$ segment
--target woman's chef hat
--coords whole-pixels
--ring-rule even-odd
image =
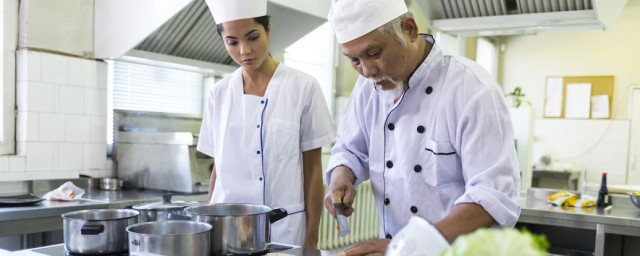
[[[219,24],[229,21],[265,16],[267,13],[267,0],[205,0],[211,12],[216,23]]]
[[[331,8],[327,18],[335,31],[337,40],[340,44],[348,42],[358,38],[370,32],[402,15],[408,12],[408,10],[404,0],[338,0]]]

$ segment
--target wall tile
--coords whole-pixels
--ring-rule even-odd
[[[54,143],[27,142],[26,153],[26,171],[33,171],[56,170],[55,165],[54,154],[56,150],[54,150]]]
[[[45,142],[60,142],[65,141],[65,115],[61,114],[53,113],[39,113],[39,137],[40,141]]]
[[[21,82],[17,82],[16,85],[16,100],[15,102],[17,107],[19,111],[28,111],[28,86],[29,82],[25,81]]]
[[[89,144],[84,144],[84,170],[94,170],[96,169],[101,170],[105,170],[107,156],[106,155],[106,144],[100,144],[93,143]]]
[[[106,146],[107,121],[105,116],[91,116],[90,119],[90,135],[89,142],[98,143],[104,143]]]
[[[69,84],[81,86],[86,87],[96,87],[97,78],[96,69],[96,65],[97,61],[90,60],[78,58],[69,58]]]
[[[10,171],[19,172],[24,171],[26,167],[26,158],[23,156],[10,156],[8,157],[9,169]]]
[[[104,89],[100,89],[86,88],[85,91],[85,100],[86,98],[85,107],[85,114],[107,116],[107,91]]]
[[[39,113],[37,112],[27,112],[27,128],[25,141],[29,141],[31,142],[35,141],[39,141]]]
[[[19,142],[25,142],[27,139],[27,134],[28,130],[27,123],[29,112],[23,111],[18,111],[18,117],[20,117],[16,119],[16,141]]]
[[[39,82],[28,82],[27,87],[27,107],[24,111],[54,112],[57,112],[56,99],[56,86],[52,84],[43,83]]]
[[[42,53],[39,52],[29,51],[27,53],[27,79],[30,81],[42,81]]]
[[[107,63],[103,62],[95,62],[95,66],[96,80],[96,86],[97,88],[106,89],[107,87],[108,76],[107,75],[108,67]]]
[[[83,144],[79,143],[59,143],[58,146],[58,170],[81,170],[83,167],[83,148],[84,150]]]
[[[65,142],[85,142],[89,141],[89,137],[90,131],[89,126],[90,120],[90,116],[74,115],[66,115],[65,128]]]
[[[60,113],[78,114],[82,114],[84,111],[85,94],[84,91],[85,89],[81,87],[71,86],[59,86],[59,107]]]
[[[59,55],[49,54],[42,54],[42,81],[45,82],[59,84],[68,84],[68,63],[69,57]]]

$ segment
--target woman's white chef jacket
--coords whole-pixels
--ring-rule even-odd
[[[450,213],[455,206],[464,203],[476,203],[482,206],[500,226],[514,226],[519,216],[520,210],[517,199],[520,187],[520,181],[512,127],[508,111],[497,83],[481,66],[466,59],[444,54],[430,35],[423,35],[424,39],[434,47],[409,80],[409,88],[397,103],[383,101],[371,81],[362,76],[358,79],[340,124],[326,175],[329,182],[331,171],[337,166],[342,165],[349,167],[357,177],[356,184],[371,179],[380,221],[380,236],[390,238],[400,230],[414,214],[434,223],[438,222]]]
[[[303,171],[302,152],[321,147],[334,141],[335,134],[330,115],[320,87],[313,77],[280,64],[269,83],[263,97],[244,94],[241,68],[219,82],[208,92],[197,149],[215,159],[216,173],[215,189],[210,203],[246,203],[267,205],[273,208],[285,208],[291,215],[272,224],[272,241],[302,246],[305,235],[306,225],[304,210]]]

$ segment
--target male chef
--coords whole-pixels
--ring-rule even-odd
[[[343,207],[347,217],[354,212],[352,205],[356,196],[355,187],[367,179],[371,181],[380,221],[380,240],[356,244],[344,250],[346,255],[362,255],[383,253],[391,239],[407,222],[411,216],[419,216],[431,223],[449,243],[459,236],[483,227],[514,227],[520,213],[518,198],[520,182],[511,121],[498,84],[481,66],[467,59],[445,53],[431,35],[419,34],[417,25],[403,0],[338,0],[331,8],[328,19],[334,30],[343,55],[349,59],[354,69],[360,74],[347,105],[339,127],[336,143],[332,150],[326,176],[329,189],[324,204],[335,217],[334,204]]]

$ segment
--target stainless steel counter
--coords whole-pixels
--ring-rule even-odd
[[[521,205],[522,209],[519,222],[571,227],[576,227],[586,229],[596,229],[597,224],[625,227],[622,229],[610,229],[608,233],[617,233],[625,235],[629,233],[624,230],[633,231],[631,234],[640,235],[640,210],[630,203],[629,196],[623,195],[611,195],[613,207],[607,211],[600,207],[594,207],[580,208],[564,206],[553,206],[547,202],[547,196],[552,194],[558,190],[538,189],[530,189],[526,198],[521,199]]]
[[[62,229],[62,220],[60,216],[64,213],[81,210],[92,209],[121,208],[128,206],[161,200],[161,195],[165,192],[154,190],[133,190],[105,191],[94,188],[88,188],[83,198],[69,202],[45,201],[29,206],[22,206],[0,207],[0,236],[7,236],[58,230]],[[207,199],[207,194],[175,194],[173,200],[203,202]]]
[[[520,203],[522,211],[517,225],[533,229],[534,233],[542,231],[550,239],[556,239],[550,241],[552,246],[559,246],[576,247],[588,254],[592,253],[597,256],[608,255],[638,255],[630,252],[637,252],[638,248],[630,244],[636,244],[640,239],[640,210],[633,205],[627,195],[611,195],[612,208],[606,210],[601,207],[580,208],[564,206],[553,206],[547,202],[547,197],[558,191],[547,189],[529,189],[526,197],[521,199]]]

